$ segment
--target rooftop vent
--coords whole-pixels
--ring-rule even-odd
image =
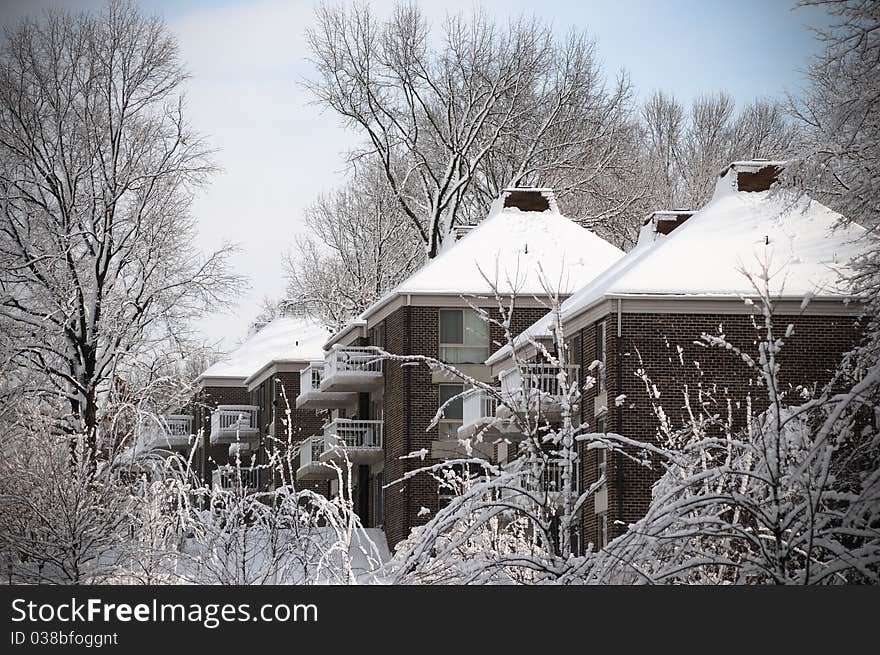
[[[767,191],[777,181],[787,162],[781,160],[753,159],[752,160],[736,161],[726,166],[719,174],[719,178],[732,177],[731,183],[735,179],[735,190],[742,192],[752,192]]]
[[[503,203],[503,208],[516,208],[521,211],[536,212],[552,211],[558,212],[555,196],[552,189],[546,188],[517,187],[504,189],[502,193]]]

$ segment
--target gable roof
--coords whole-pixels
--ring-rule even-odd
[[[820,203],[808,198],[794,199],[783,191],[739,192],[729,186],[728,174],[720,179],[713,199],[667,237],[654,242],[642,243],[565,301],[560,308],[560,319],[565,324],[607,298],[643,297],[662,298],[700,298],[710,300],[738,299],[758,295],[746,274],[759,275],[764,264],[768,264],[770,273],[769,291],[772,297],[801,299],[805,297],[846,300],[852,294],[845,277],[851,270],[849,262],[867,248],[866,230],[857,225],[841,222],[841,216]],[[518,343],[549,336],[555,318],[549,314],[531,326],[517,339]],[[500,362],[510,353],[506,345],[490,357],[490,363]]]
[[[509,190],[497,200],[486,218],[461,238],[453,243],[352,321],[346,328],[331,339],[331,344],[354,326],[362,326],[369,317],[395,297],[420,294],[443,296],[492,296],[494,282],[500,295],[537,296],[548,295],[542,280],[546,280],[552,290],[567,295],[583,285],[624,255],[623,251],[559,213],[550,189],[528,189],[529,192],[547,194],[549,208],[543,211],[523,211],[514,206],[503,206],[508,195],[527,190]]]
[[[206,369],[197,379],[196,383],[219,379],[244,381],[272,361],[305,362],[323,358],[322,346],[329,334],[327,330],[310,318],[283,316],[271,321],[258,331],[246,339],[222,359]]]

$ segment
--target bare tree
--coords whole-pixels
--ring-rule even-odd
[[[287,255],[285,266],[288,279],[287,302],[317,317],[331,329],[336,330],[414,272],[424,262],[424,252],[419,246],[419,238],[411,223],[404,216],[382,172],[375,166],[358,166],[352,179],[346,186],[319,197],[305,213],[305,222],[310,233],[298,237],[294,251]]]
[[[644,173],[649,177],[643,184],[647,189],[648,211],[659,208],[681,208],[698,209],[710,199],[718,171],[731,160],[756,158],[783,159],[795,154],[800,131],[788,118],[783,106],[778,102],[758,99],[737,112],[732,97],[724,92],[703,95],[696,99],[688,112],[675,97],[658,91],[649,98],[642,111],[645,135],[643,157]]]
[[[114,375],[161,343],[186,340],[189,320],[208,303],[221,300],[240,283],[225,268],[229,247],[204,257],[192,246],[196,223],[189,213],[192,192],[213,172],[206,145],[185,121],[182,87],[186,79],[175,42],[160,19],[146,17],[130,2],[111,0],[100,16],[51,11],[38,23],[27,19],[9,33],[0,53],[0,311],[12,330],[15,364],[38,372],[36,391],[63,398],[72,419],[66,429],[82,432],[94,443],[100,397]]]
[[[629,82],[623,75],[607,90],[596,59],[593,42],[582,33],[573,32],[562,41],[555,38],[549,26],[537,20],[520,18],[500,27],[479,11],[467,18],[460,15],[447,17],[438,36],[433,32],[418,7],[399,3],[387,21],[379,21],[364,3],[333,7],[324,5],[316,12],[317,24],[307,32],[316,74],[306,84],[319,104],[332,109],[365,136],[365,144],[350,154],[352,160],[376,156],[405,217],[410,221],[429,258],[435,257],[454,224],[480,219],[501,188],[513,184],[560,184],[565,191],[585,193],[603,187],[621,164],[617,145],[629,116]],[[615,215],[628,200],[601,196],[603,206],[592,213]]]
[[[6,455],[0,463],[0,549],[12,583],[88,584],[105,582],[112,577],[126,540],[128,489],[104,466],[93,472],[88,454],[90,447],[82,434],[71,439],[50,435],[50,427],[37,407],[31,406],[18,426],[4,429],[3,444]],[[71,464],[71,447],[76,455]]]
[[[785,172],[786,183],[842,213],[843,220],[857,223],[868,229],[866,237],[873,243],[864,249],[866,254],[855,262],[854,285],[866,301],[866,322],[867,340],[857,352],[857,366],[863,372],[880,361],[880,251],[877,241],[880,224],[880,6],[869,0],[803,0],[802,6],[824,6],[836,20],[830,28],[815,31],[824,49],[813,61],[807,72],[811,85],[804,98],[790,98],[791,109],[805,131],[803,148]]]

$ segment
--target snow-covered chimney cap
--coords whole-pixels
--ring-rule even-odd
[[[522,211],[532,211],[537,212],[550,211],[558,214],[559,211],[554,192],[551,188],[527,187],[509,187],[502,190],[502,209],[516,208]]]
[[[785,160],[773,160],[756,158],[756,159],[737,161],[732,162],[723,168],[719,173],[719,179],[730,178],[736,191],[747,192],[767,191],[777,180],[787,163]]]

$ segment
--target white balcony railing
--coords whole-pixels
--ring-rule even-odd
[[[366,391],[382,384],[382,362],[379,349],[375,347],[359,347],[334,345],[327,353],[325,358],[324,373],[320,387],[322,391]]]
[[[543,363],[529,363],[504,371],[500,376],[501,390],[506,402],[511,408],[518,407],[523,410],[544,412],[550,417],[561,411],[564,395],[573,400],[575,404],[579,401],[579,367],[575,365],[561,366]],[[509,416],[510,411],[508,407],[499,407],[497,415],[503,417]]]
[[[353,407],[357,402],[357,394],[353,392],[340,391],[334,392],[322,390],[322,383],[325,377],[325,364],[324,360],[310,362],[309,366],[300,372],[300,390],[296,400],[296,408],[301,409],[328,409],[344,407]]]
[[[552,493],[558,493],[562,491],[563,487],[563,476],[564,470],[563,463],[559,461],[551,461],[546,463],[541,472],[537,487],[541,491]],[[579,493],[580,486],[579,463],[576,459],[572,464],[570,469],[572,493]]]
[[[248,405],[219,405],[211,414],[211,432],[210,437],[211,443],[230,443],[240,440],[254,437],[259,434],[258,419],[259,407]]]
[[[566,389],[577,388],[579,379],[579,369],[577,365],[560,366],[543,363],[528,363],[504,372],[501,377],[502,393],[512,394],[520,392],[538,392],[543,395],[554,397],[559,397],[563,395],[563,384],[567,385]]]
[[[325,360],[327,376],[331,376],[341,372],[367,372],[382,373],[382,361],[378,357],[379,349],[371,346],[364,347],[340,346],[333,346],[327,355]]]
[[[304,440],[300,446],[299,461],[299,466],[296,472],[296,479],[302,481],[309,481],[328,480],[334,478],[336,474],[336,469],[321,462],[321,456],[325,450],[324,439],[323,435],[319,435],[310,437]]]
[[[147,448],[183,448],[189,446],[192,435],[193,416],[189,415],[175,414],[168,414],[155,419],[151,419],[144,424],[144,431],[146,438]]]
[[[497,408],[497,398],[489,394],[487,391],[479,390],[463,396],[462,408],[463,424],[469,424],[478,423],[495,417],[495,413]]]
[[[383,445],[383,421],[337,418],[324,428],[325,451],[342,447],[350,449],[371,448],[381,449]]]
[[[163,417],[167,432],[170,436],[187,438],[193,434],[192,428],[193,416],[189,415],[170,414]]]
[[[464,396],[462,400],[462,425],[458,431],[459,438],[467,438],[484,428],[490,423],[497,422],[495,417],[498,404],[497,398],[486,391],[482,390],[473,391]]]
[[[321,461],[341,460],[347,457],[352,463],[363,464],[371,463],[381,460],[383,456],[383,421],[337,418],[324,427],[324,450],[321,456]]]
[[[300,449],[300,467],[306,467],[320,462],[320,457],[324,450],[324,440],[322,436],[315,436],[305,439],[302,443]]]
[[[212,472],[212,480],[213,486],[225,490],[233,490],[241,488],[248,490],[255,490],[260,488],[262,473],[259,467],[237,467],[233,465],[225,465],[219,467]]]
[[[312,362],[304,369],[300,372],[300,393],[313,392],[319,392],[324,373],[324,361]]]

